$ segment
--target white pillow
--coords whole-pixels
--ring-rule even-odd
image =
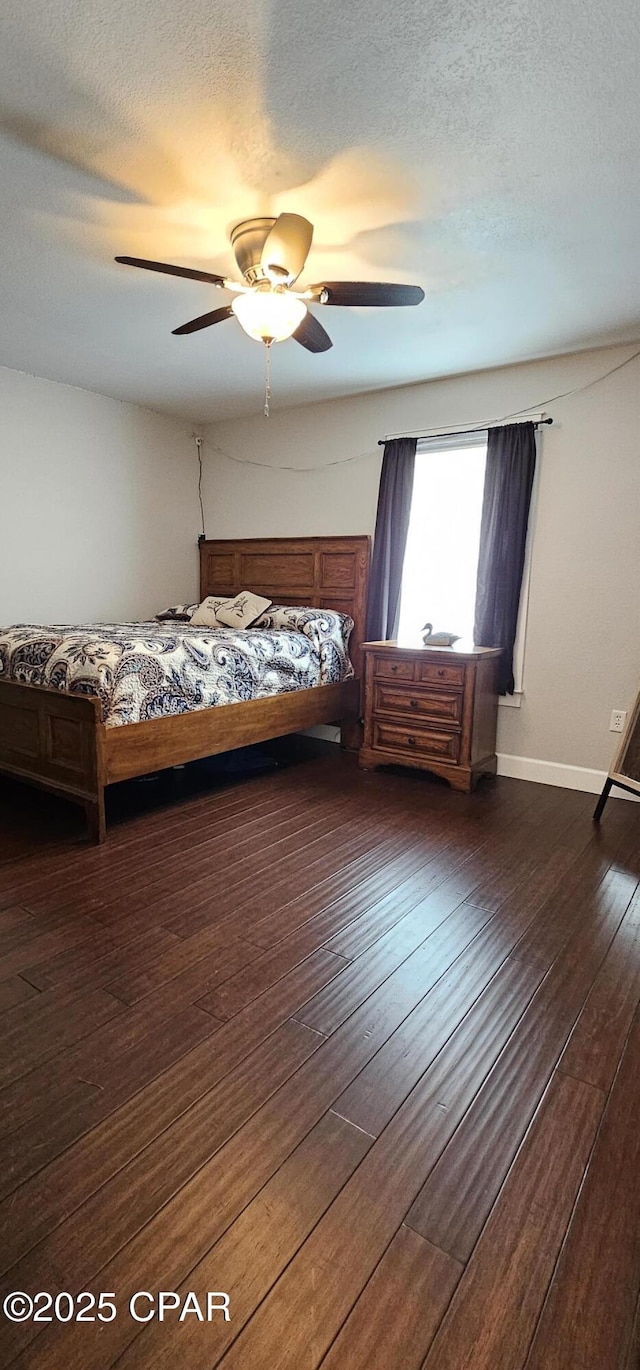
[[[272,601],[268,599],[248,591],[241,591],[235,598],[220,605],[216,611],[218,622],[231,627],[241,629],[247,629],[271,605]]]
[[[201,626],[215,629],[223,626],[216,614],[220,607],[225,602],[218,597],[208,596],[199,604],[191,616],[189,621],[191,626]]]

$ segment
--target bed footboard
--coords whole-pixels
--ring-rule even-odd
[[[106,840],[104,786],[173,766],[266,740],[322,723],[342,723],[343,731],[359,727],[360,683],[352,678],[344,682],[112,728],[102,725],[100,702],[91,696],[72,695],[44,688],[0,681],[0,771],[83,805],[91,838],[99,842]]]
[[[357,720],[359,711],[359,681],[349,681],[284,693],[264,698],[194,711],[159,719],[105,729],[105,764],[104,777],[107,783],[114,783],[177,764],[181,764],[271,739],[318,724]]]
[[[65,694],[54,690],[0,680],[0,771],[80,804],[85,808],[90,836],[96,841],[105,841],[103,738],[104,727],[101,721],[99,700],[89,697]]]

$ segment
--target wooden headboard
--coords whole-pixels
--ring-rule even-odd
[[[361,675],[361,644],[364,639],[371,542],[369,536],[340,536],[332,537],[203,540],[200,544],[200,597],[225,595],[230,597],[243,589],[251,590],[279,603],[331,609],[349,614],[355,624],[350,644],[350,654],[357,677]]]

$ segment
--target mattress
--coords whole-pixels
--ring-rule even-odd
[[[347,649],[353,622],[346,614],[303,607],[273,606],[248,630],[195,628],[186,623],[152,621],[115,624],[56,625],[48,626],[21,624],[0,630],[0,679],[98,697],[104,724],[112,727],[344,681],[354,675]]]

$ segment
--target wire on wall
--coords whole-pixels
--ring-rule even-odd
[[[640,349],[637,349],[633,354],[604,373],[579,386],[557,395],[548,398],[539,408],[544,409],[547,405],[587,390],[624,368],[640,356]],[[502,422],[529,412],[529,409],[514,412],[503,417]]]
[[[261,469],[294,472],[305,474],[316,471],[321,471],[332,467],[341,466],[357,461],[370,460],[374,458],[378,458],[378,454],[374,451],[357,454],[349,457],[322,463],[312,466],[299,466],[275,464],[257,461],[246,458],[237,457],[233,455],[214,443],[207,441],[205,445],[212,451],[230,461],[243,466],[257,467]]]
[[[202,451],[203,440],[200,436],[193,434],[193,439],[196,447],[198,459],[198,495],[200,507],[202,528],[201,537],[206,540],[205,520],[202,489],[203,472]]]
[[[380,459],[376,450],[356,454],[352,456],[310,466],[298,466],[263,462],[235,456],[213,442],[205,443],[209,449],[227,460],[243,466],[257,467],[261,469],[283,471],[306,474],[360,461]],[[627,358],[604,373],[583,384],[551,397],[536,405],[529,405],[518,411],[514,411],[497,420],[479,421],[467,426],[482,429],[486,429],[530,413],[543,413],[548,405],[588,390],[624,368],[640,357],[640,348]],[[199,444],[200,474],[200,490],[201,492],[202,464],[200,449],[203,439],[194,439]],[[204,531],[204,511],[203,513],[203,533]],[[201,510],[202,498],[200,493]]]
[[[640,357],[640,348],[633,353],[633,354],[604,373],[581,385],[559,394],[548,398],[540,404],[531,406],[503,415],[500,419],[473,423],[464,427],[479,431],[505,423],[511,419],[516,419],[526,415],[538,413],[543,414],[547,406],[560,400],[583,392],[598,384]],[[415,436],[414,432],[396,435],[399,436]],[[549,423],[554,421],[542,418],[541,423]],[[421,436],[427,437],[429,432],[424,432]]]

